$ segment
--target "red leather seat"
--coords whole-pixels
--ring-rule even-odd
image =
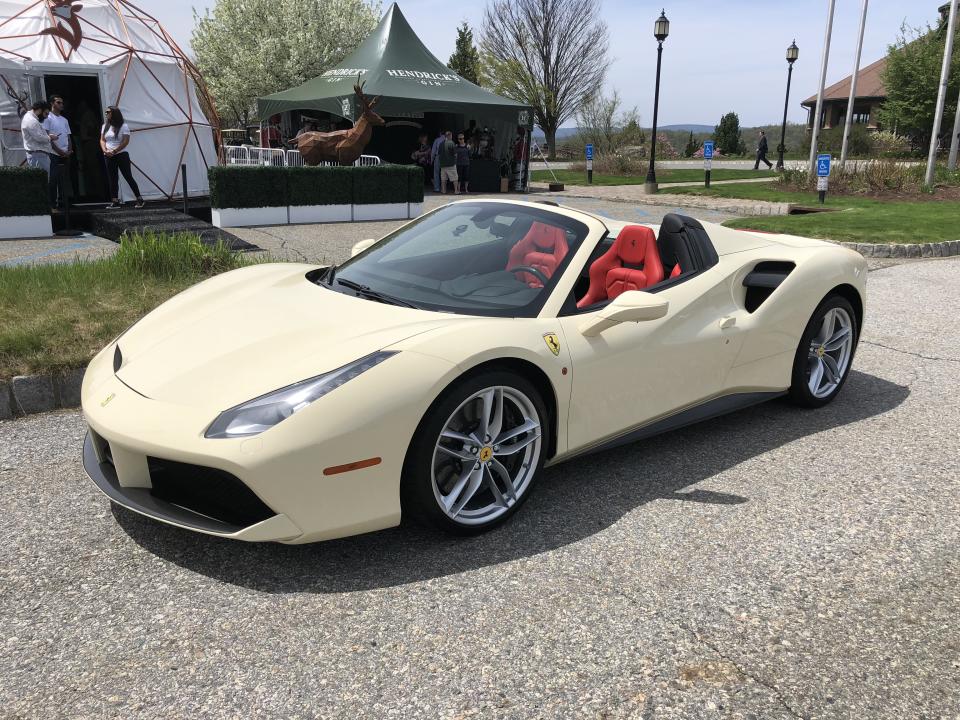
[[[653,285],[664,280],[664,271],[656,244],[656,238],[651,228],[635,225],[628,225],[623,228],[609,250],[591,264],[589,271],[590,284],[587,293],[577,304],[578,308],[583,308],[595,303],[613,299],[625,291],[642,289]]]
[[[530,266],[542,272],[547,278],[551,278],[554,272],[565,257],[569,250],[564,231],[560,228],[535,221],[525,236],[511,249],[506,270],[525,265]],[[542,287],[542,281],[530,273],[520,272],[517,276],[532,288]]]

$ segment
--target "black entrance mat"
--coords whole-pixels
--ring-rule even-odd
[[[87,209],[90,232],[118,243],[124,232],[132,233],[146,231],[173,233],[180,232],[188,232],[197,235],[203,244],[212,246],[222,241],[230,250],[239,251],[259,250],[260,248],[191,215],[187,215],[170,207],[148,207],[138,210],[131,207],[113,210],[101,209]]]

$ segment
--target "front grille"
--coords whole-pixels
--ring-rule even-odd
[[[156,498],[217,520],[240,527],[246,527],[272,517],[276,514],[266,505],[241,481],[231,474],[218,469],[147,457],[152,486],[151,494]]]

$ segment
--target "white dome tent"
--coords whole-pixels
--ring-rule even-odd
[[[204,113],[197,93],[205,100],[203,107],[213,108],[197,69],[155,18],[125,0],[0,0],[0,145],[3,165],[20,165],[24,159],[20,134],[20,117],[36,101],[57,93],[65,98],[75,144],[74,192],[81,201],[104,199],[103,164],[97,144],[106,106],[118,106],[133,132],[129,149],[136,179],[145,198],[159,198],[180,195],[180,164],[187,165],[188,190],[192,194],[208,194],[207,168],[218,163],[213,126]],[[123,191],[130,195],[121,179]]]

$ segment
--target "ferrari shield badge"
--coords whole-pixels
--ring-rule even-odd
[[[560,346],[559,337],[554,333],[544,333],[543,338],[547,346],[554,356],[558,356],[560,351]]]

